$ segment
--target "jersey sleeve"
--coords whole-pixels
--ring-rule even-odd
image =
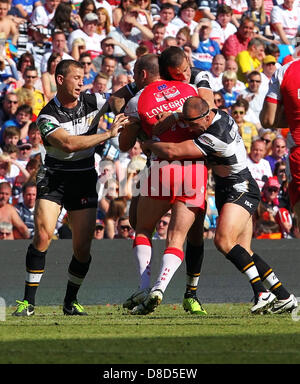
[[[126,116],[133,117],[139,119],[140,119],[140,117],[138,111],[138,102],[140,94],[140,91],[139,93],[135,95],[132,99],[130,99],[125,108],[124,113]]]
[[[198,88],[196,89],[200,88],[211,89],[209,76],[206,71],[200,70],[196,71],[194,68],[192,73],[193,77],[192,84],[193,84]]]
[[[102,93],[97,93],[93,94],[96,96],[97,109],[100,110],[106,102],[106,98],[104,94]]]
[[[201,134],[198,138],[194,139],[194,143],[198,148],[204,155],[204,156],[208,156],[211,154],[216,152],[215,143],[215,138],[211,134],[205,133],[203,134]]]
[[[278,69],[277,69],[273,75],[269,83],[269,86],[268,91],[266,95],[266,101],[272,103],[272,102],[277,104],[281,99],[281,93],[280,89],[283,76],[284,72],[284,68],[282,67]]]
[[[48,135],[52,133],[59,128],[60,128],[60,125],[56,118],[50,115],[44,114],[43,114],[39,116],[37,120],[37,126],[41,134],[42,139],[45,139]]]

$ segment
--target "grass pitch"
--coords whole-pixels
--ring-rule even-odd
[[[90,316],[82,317],[68,317],[63,315],[61,307],[37,307],[35,315],[29,318],[18,318],[11,316],[14,308],[7,308],[6,321],[0,321],[0,364],[153,364],[282,364],[286,363],[293,364],[300,364],[300,321],[294,321],[290,314],[278,315],[250,315],[250,304],[205,304],[208,316],[194,316],[185,313],[180,305],[164,305],[160,306],[152,315],[142,316],[132,316],[118,305],[84,306]]]

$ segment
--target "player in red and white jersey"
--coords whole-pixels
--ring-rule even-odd
[[[151,192],[155,188],[155,196],[148,196],[145,189],[141,188],[142,194],[139,199],[137,214],[136,237],[134,245],[141,278],[140,287],[142,291],[149,287],[150,280],[149,275],[149,267],[152,252],[151,241],[153,229],[156,223],[165,212],[172,208],[172,213],[166,250],[165,250],[160,273],[156,283],[149,294],[151,305],[141,311],[139,306],[134,308],[132,314],[146,314],[152,312],[162,299],[162,295],[173,275],[182,262],[184,256],[183,245],[185,239],[196,218],[203,225],[203,219],[205,204],[205,193],[207,173],[206,168],[203,164],[190,164],[190,172],[186,172],[180,162],[174,166],[165,161],[164,166],[159,165],[159,179],[157,185],[153,183],[151,177],[154,173],[153,164],[150,170],[151,185],[147,191]],[[137,84],[148,84],[143,91],[139,92],[128,104],[125,109],[125,114],[137,118],[148,137],[152,137],[152,128],[157,122],[157,117],[164,111],[177,111],[188,97],[197,95],[196,88],[186,83],[162,80],[159,75],[159,71],[155,72],[155,66],[158,70],[158,61],[156,55],[146,55],[138,60],[135,66],[134,75]],[[183,141],[189,135],[184,127],[175,122],[169,130],[161,135],[160,140],[173,140],[177,142]],[[190,193],[185,194],[181,187],[185,184],[187,175],[195,176],[196,172],[200,176],[202,189],[197,187],[197,192],[192,197]],[[127,142],[129,137],[133,134],[133,142],[136,138],[137,132],[127,130],[121,133],[120,138],[121,148],[124,137]],[[144,298],[142,292],[140,297],[134,296],[129,299],[128,303],[124,303],[125,307],[132,309],[131,303],[136,304]],[[170,193],[167,197],[162,194],[163,185],[166,178],[170,184]],[[171,166],[178,177],[173,177],[170,171]],[[178,217],[180,217],[180,230],[178,226]],[[199,181],[199,177],[195,177],[194,182]],[[198,218],[199,210],[202,214]]]
[[[281,128],[289,127],[292,139],[292,143],[290,147],[289,158],[289,166],[291,179],[289,183],[289,194],[291,205],[298,221],[298,226],[300,229],[300,80],[299,76],[300,68],[300,60],[298,59],[285,65],[277,70],[270,81],[269,87],[260,116],[261,123],[264,127]]]

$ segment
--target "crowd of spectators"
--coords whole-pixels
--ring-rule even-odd
[[[97,0],[70,1],[58,0],[0,0],[0,239],[32,238],[34,232],[33,215],[36,197],[36,175],[45,155],[45,150],[35,122],[40,111],[56,92],[55,69],[60,60],[70,58],[82,62],[84,69],[84,92],[103,92],[108,99],[112,93],[133,80],[133,65],[139,56],[148,53],[160,54],[163,50],[173,45],[180,46],[186,53],[191,66],[207,71],[214,94],[216,107],[227,111],[238,124],[248,155],[248,165],[261,190],[262,198],[254,220],[254,238],[286,238],[299,237],[296,229],[287,191],[288,181],[288,166],[287,162],[289,135],[288,127],[274,131],[262,128],[259,117],[270,79],[275,70],[298,56],[298,31],[300,23],[300,0],[195,0]],[[146,167],[146,161],[139,142],[127,153],[119,151],[117,138],[96,149],[95,165],[99,178],[97,186],[99,202],[95,233],[95,239],[109,238],[131,239],[135,235],[128,219],[130,204],[140,172]],[[208,194],[208,208],[205,223],[205,238],[213,238],[217,220],[217,213],[214,200],[214,177],[209,173]],[[55,235],[57,239],[70,237],[67,213],[62,209]],[[165,239],[170,217],[168,212],[160,221],[154,231],[153,239]],[[109,130],[114,114],[108,113],[101,118],[98,131]]]

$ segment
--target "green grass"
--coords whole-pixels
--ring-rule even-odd
[[[251,315],[249,309],[251,304],[206,304],[207,316],[193,316],[185,313],[180,305],[166,305],[159,306],[154,314],[146,316],[132,316],[117,305],[95,306],[84,306],[90,316],[82,317],[68,317],[63,315],[60,307],[37,307],[35,316],[28,318],[17,318],[10,315],[15,308],[7,308],[6,321],[0,321],[0,364],[37,364],[41,363],[86,364],[194,364],[269,363],[300,363],[300,321],[293,321],[290,314],[278,315]]]

